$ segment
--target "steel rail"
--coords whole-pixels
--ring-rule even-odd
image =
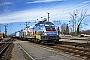
[[[28,56],[30,59],[35,60],[24,48],[18,43],[18,44],[21,48]]]
[[[10,44],[7,44],[0,52],[0,56],[3,52]]]

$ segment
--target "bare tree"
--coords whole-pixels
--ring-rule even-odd
[[[72,12],[74,13],[70,13],[71,17],[71,21],[73,32],[76,32],[76,25],[77,21],[76,20],[78,13],[78,11],[76,10],[74,11]]]
[[[59,36],[60,33],[60,28],[59,27],[57,28],[58,34]]]
[[[69,27],[67,23],[66,28],[66,34],[69,34]]]
[[[63,23],[61,26],[61,30],[62,34],[65,34],[66,28],[66,23]]]
[[[59,20],[54,20],[53,22],[55,25],[58,32],[59,35],[60,33],[60,29],[61,21]]]
[[[72,24],[73,28],[73,32],[76,32],[76,27],[77,29],[77,34],[79,35],[80,34],[79,29],[80,31],[80,26],[82,23],[85,17],[86,18],[88,16],[90,16],[90,15],[87,15],[87,10],[82,10],[79,14],[78,11],[77,10],[73,12],[73,14],[70,13],[72,20],[73,21],[71,21],[73,25]]]
[[[59,20],[54,20],[53,23],[57,26],[61,25],[61,21]]]
[[[82,10],[80,14],[79,20],[78,21],[77,32],[78,36],[80,33],[79,29],[80,31],[80,25],[81,25],[83,20],[88,16],[90,15],[87,15],[87,10]]]

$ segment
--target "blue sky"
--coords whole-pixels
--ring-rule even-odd
[[[63,22],[68,23],[69,20],[70,22],[70,13],[71,13],[75,10],[81,11],[82,10],[87,10],[87,14],[90,14],[90,6],[89,8],[90,4],[90,0],[0,0],[0,28],[3,33],[4,31],[4,25],[7,25],[8,23],[8,34],[12,33],[19,30],[23,28],[25,28],[25,22],[32,22],[28,24],[30,25],[34,24],[33,21],[34,23],[37,19],[40,20],[41,20],[41,17],[46,18],[47,18],[47,14],[49,11],[50,15],[50,21],[53,22],[55,20],[61,20]],[[90,24],[87,23],[90,23],[90,17],[88,17],[83,20],[84,21],[88,24],[87,26],[85,25],[82,26],[86,26],[82,29],[89,29],[90,31],[89,25],[90,27]]]

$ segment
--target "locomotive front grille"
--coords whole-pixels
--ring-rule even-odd
[[[56,36],[49,36],[48,39],[53,40],[57,39],[56,38]]]
[[[56,38],[56,36],[42,36],[41,39],[44,40],[55,40]]]

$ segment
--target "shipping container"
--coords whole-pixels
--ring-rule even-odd
[[[22,38],[23,36],[23,31],[22,29],[19,33],[19,37]]]
[[[15,34],[17,38],[18,36],[19,38],[19,33],[21,31],[17,31],[19,32],[15,32],[17,33]]]
[[[3,38],[4,36],[4,34],[2,33],[0,33],[0,38]]]
[[[23,38],[32,38],[33,36],[33,28],[29,27],[28,27],[24,29],[23,30]]]
[[[23,38],[26,38],[26,29],[27,28],[23,29]]]

